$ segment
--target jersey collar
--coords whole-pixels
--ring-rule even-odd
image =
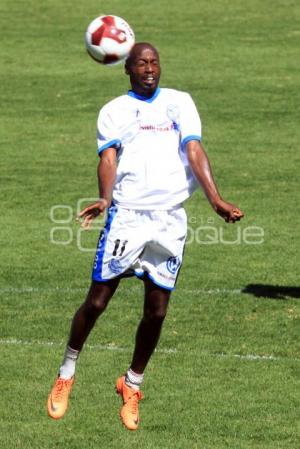
[[[136,93],[132,90],[130,90],[128,91],[128,95],[136,99],[150,103],[151,103],[156,99],[160,92],[160,87],[157,87],[157,88],[151,97],[147,97],[140,95]]]

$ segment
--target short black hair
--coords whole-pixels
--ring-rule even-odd
[[[129,67],[132,63],[136,57],[137,52],[141,49],[146,48],[153,50],[157,55],[159,59],[159,53],[157,49],[151,44],[147,42],[138,42],[134,44],[125,62],[125,67]]]

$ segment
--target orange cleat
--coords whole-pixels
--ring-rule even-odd
[[[57,378],[53,387],[49,395],[47,404],[48,414],[51,418],[55,419],[59,419],[63,417],[67,409],[68,405],[68,399],[73,385],[75,380],[74,375],[71,379],[67,380],[63,379],[59,377]]]
[[[139,418],[138,405],[139,400],[143,399],[143,394],[138,390],[131,388],[125,384],[125,376],[121,376],[117,381],[116,386],[116,390],[117,394],[122,395],[123,405],[120,411],[120,416],[123,423],[129,430],[136,430],[138,426],[139,422]]]

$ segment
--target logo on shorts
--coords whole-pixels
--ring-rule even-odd
[[[168,271],[172,274],[175,274],[179,267],[181,262],[180,261],[179,257],[170,257],[167,261],[167,267]]]
[[[113,273],[118,274],[122,271],[122,267],[119,261],[120,260],[115,259],[111,259],[108,266],[109,266],[109,268]]]

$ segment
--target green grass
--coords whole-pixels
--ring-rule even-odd
[[[299,93],[298,40],[299,9],[296,1],[188,0],[182,4],[163,0],[150,2],[112,0],[108,6],[92,0],[87,3],[52,0],[2,1],[0,7],[1,42],[0,47],[0,132],[2,213],[0,219],[1,270],[0,341],[1,394],[0,449],[73,449],[116,448],[169,449],[298,449],[300,436],[299,417],[300,355],[299,342],[300,308],[297,271],[299,215],[298,189]],[[174,294],[160,344],[147,369],[144,386],[145,399],[141,404],[141,426],[136,433],[127,432],[120,424],[118,417],[119,399],[114,393],[114,381],[128,366],[142,306],[142,284],[134,280],[124,281],[106,313],[97,324],[80,359],[69,411],[63,420],[55,422],[46,417],[46,398],[62,357],[71,319],[88,289],[93,252],[80,252],[77,244],[78,226],[73,220],[67,225],[73,233],[71,243],[64,246],[50,243],[50,234],[54,224],[50,217],[51,206],[67,204],[75,215],[78,199],[97,196],[95,127],[98,110],[106,101],[126,91],[129,84],[122,67],[102,68],[86,56],[82,35],[90,20],[102,12],[124,16],[135,30],[137,39],[153,42],[160,49],[163,71],[161,85],[190,91],[198,107],[203,121],[203,142],[209,154],[222,196],[240,205],[247,215],[241,224],[229,227],[214,215],[200,191],[186,205],[192,233],[198,232],[198,240],[207,241],[213,230],[203,229],[210,225],[217,233],[216,244],[189,244],[177,289]],[[264,230],[264,243],[259,245],[247,244],[244,234],[251,225]],[[95,248],[98,230],[81,235],[82,246]],[[294,286],[294,291],[277,297],[273,290]],[[68,238],[67,230],[56,233],[57,239]],[[241,239],[235,244],[220,243],[221,235],[227,241]],[[262,285],[270,288],[261,297]]]

